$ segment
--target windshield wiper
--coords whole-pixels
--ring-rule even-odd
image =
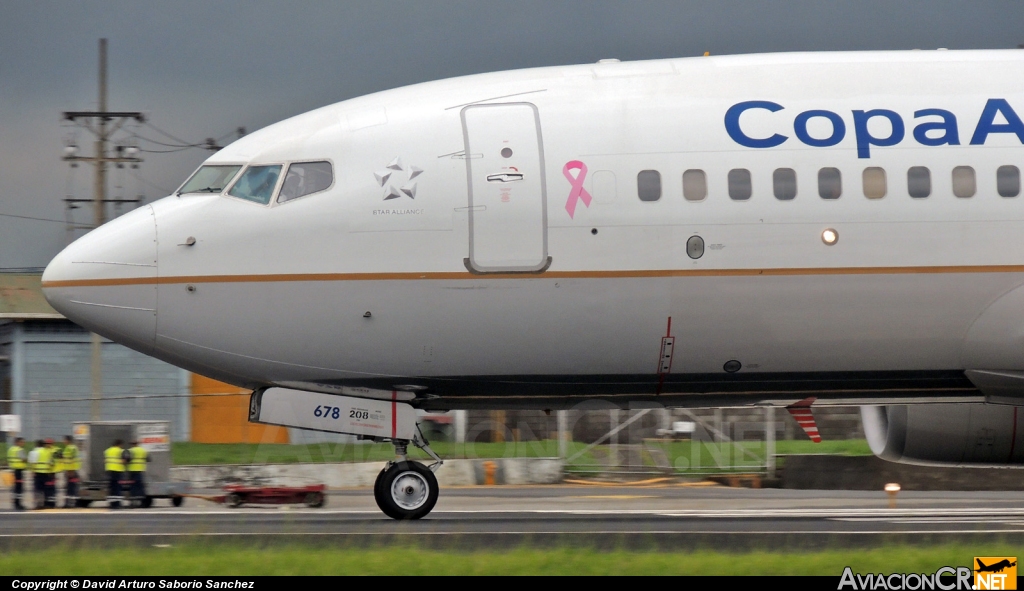
[[[216,187],[210,186],[205,188],[192,190],[185,192],[180,190],[177,194],[178,197],[184,194],[199,193],[218,193],[222,191],[224,187]]]

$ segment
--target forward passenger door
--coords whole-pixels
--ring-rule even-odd
[[[547,249],[546,193],[542,138],[538,109],[529,103],[467,105],[462,111],[462,118],[468,181],[469,217],[469,255],[465,264],[470,271],[479,273],[542,272],[551,264]]]

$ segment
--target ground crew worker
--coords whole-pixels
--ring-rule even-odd
[[[64,464],[65,476],[65,508],[76,508],[78,501],[79,473],[81,467],[81,463],[78,448],[74,443],[70,435],[64,435],[64,447],[62,453],[62,459]]]
[[[150,461],[147,450],[138,445],[138,441],[131,441],[132,447],[128,450],[129,456],[129,460],[127,469],[130,479],[130,494],[133,506],[143,507],[145,496],[145,488],[144,477],[146,469],[146,464]]]
[[[53,447],[54,475],[53,473],[54,489],[54,497],[56,501],[58,495],[60,480],[60,475],[64,473],[66,468],[63,457],[63,449],[54,443]],[[66,483],[65,481],[65,497],[66,495]]]
[[[43,502],[41,508],[51,508],[55,507],[54,495],[55,495],[53,476],[54,478],[54,452],[51,438],[41,442],[42,446],[37,457],[35,472],[40,479],[41,490],[43,498]]]
[[[39,472],[39,457],[44,446],[43,440],[37,440],[33,448],[28,455],[28,464],[33,473],[33,509],[43,509],[43,487],[44,477],[43,473]]]
[[[104,451],[105,467],[108,477],[109,487],[107,500],[110,508],[118,510],[121,506],[122,495],[121,482],[125,469],[125,465],[122,455],[124,451],[121,446],[123,441],[118,439],[108,448]]]
[[[21,500],[24,488],[23,484],[24,472],[28,466],[26,460],[26,453],[23,447],[24,441],[23,437],[18,437],[14,440],[14,444],[7,449],[7,458],[8,466],[14,471],[13,508],[16,510],[25,510]]]
[[[129,463],[131,459],[131,454],[128,448],[123,448],[122,453],[122,463],[126,470],[122,473],[121,486],[126,507],[131,508],[133,504],[131,495],[132,485],[130,474],[127,469]]]
[[[47,438],[46,440],[48,448],[52,451],[52,463],[53,471],[50,480],[50,487],[52,508],[56,508],[57,492],[57,487],[60,474],[64,472],[64,467],[61,448],[57,447],[53,439]]]

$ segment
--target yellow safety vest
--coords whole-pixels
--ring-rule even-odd
[[[53,450],[44,447],[39,449],[39,452],[36,464],[33,468],[33,472],[40,474],[46,474],[53,473]]]
[[[52,465],[54,473],[61,473],[64,469],[64,464],[61,449],[55,447],[50,449],[52,457]]]
[[[131,458],[128,464],[128,471],[133,472],[145,472],[148,453],[145,449],[137,445],[129,450]]]
[[[113,446],[106,449],[104,453],[105,461],[105,470],[109,472],[123,472],[125,468],[122,457],[123,449],[117,446]]]
[[[21,446],[14,445],[8,448],[7,456],[8,464],[11,469],[26,469],[27,467],[24,450]]]
[[[63,465],[65,470],[73,470],[77,471],[81,469],[81,462],[77,446],[73,444],[67,444],[63,449],[62,455]]]

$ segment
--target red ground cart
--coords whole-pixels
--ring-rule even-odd
[[[326,499],[324,483],[301,487],[271,487],[236,485],[228,485],[224,487],[225,495],[216,497],[217,502],[221,502],[231,507],[238,507],[244,504],[304,504],[309,507],[316,508],[324,506]]]

